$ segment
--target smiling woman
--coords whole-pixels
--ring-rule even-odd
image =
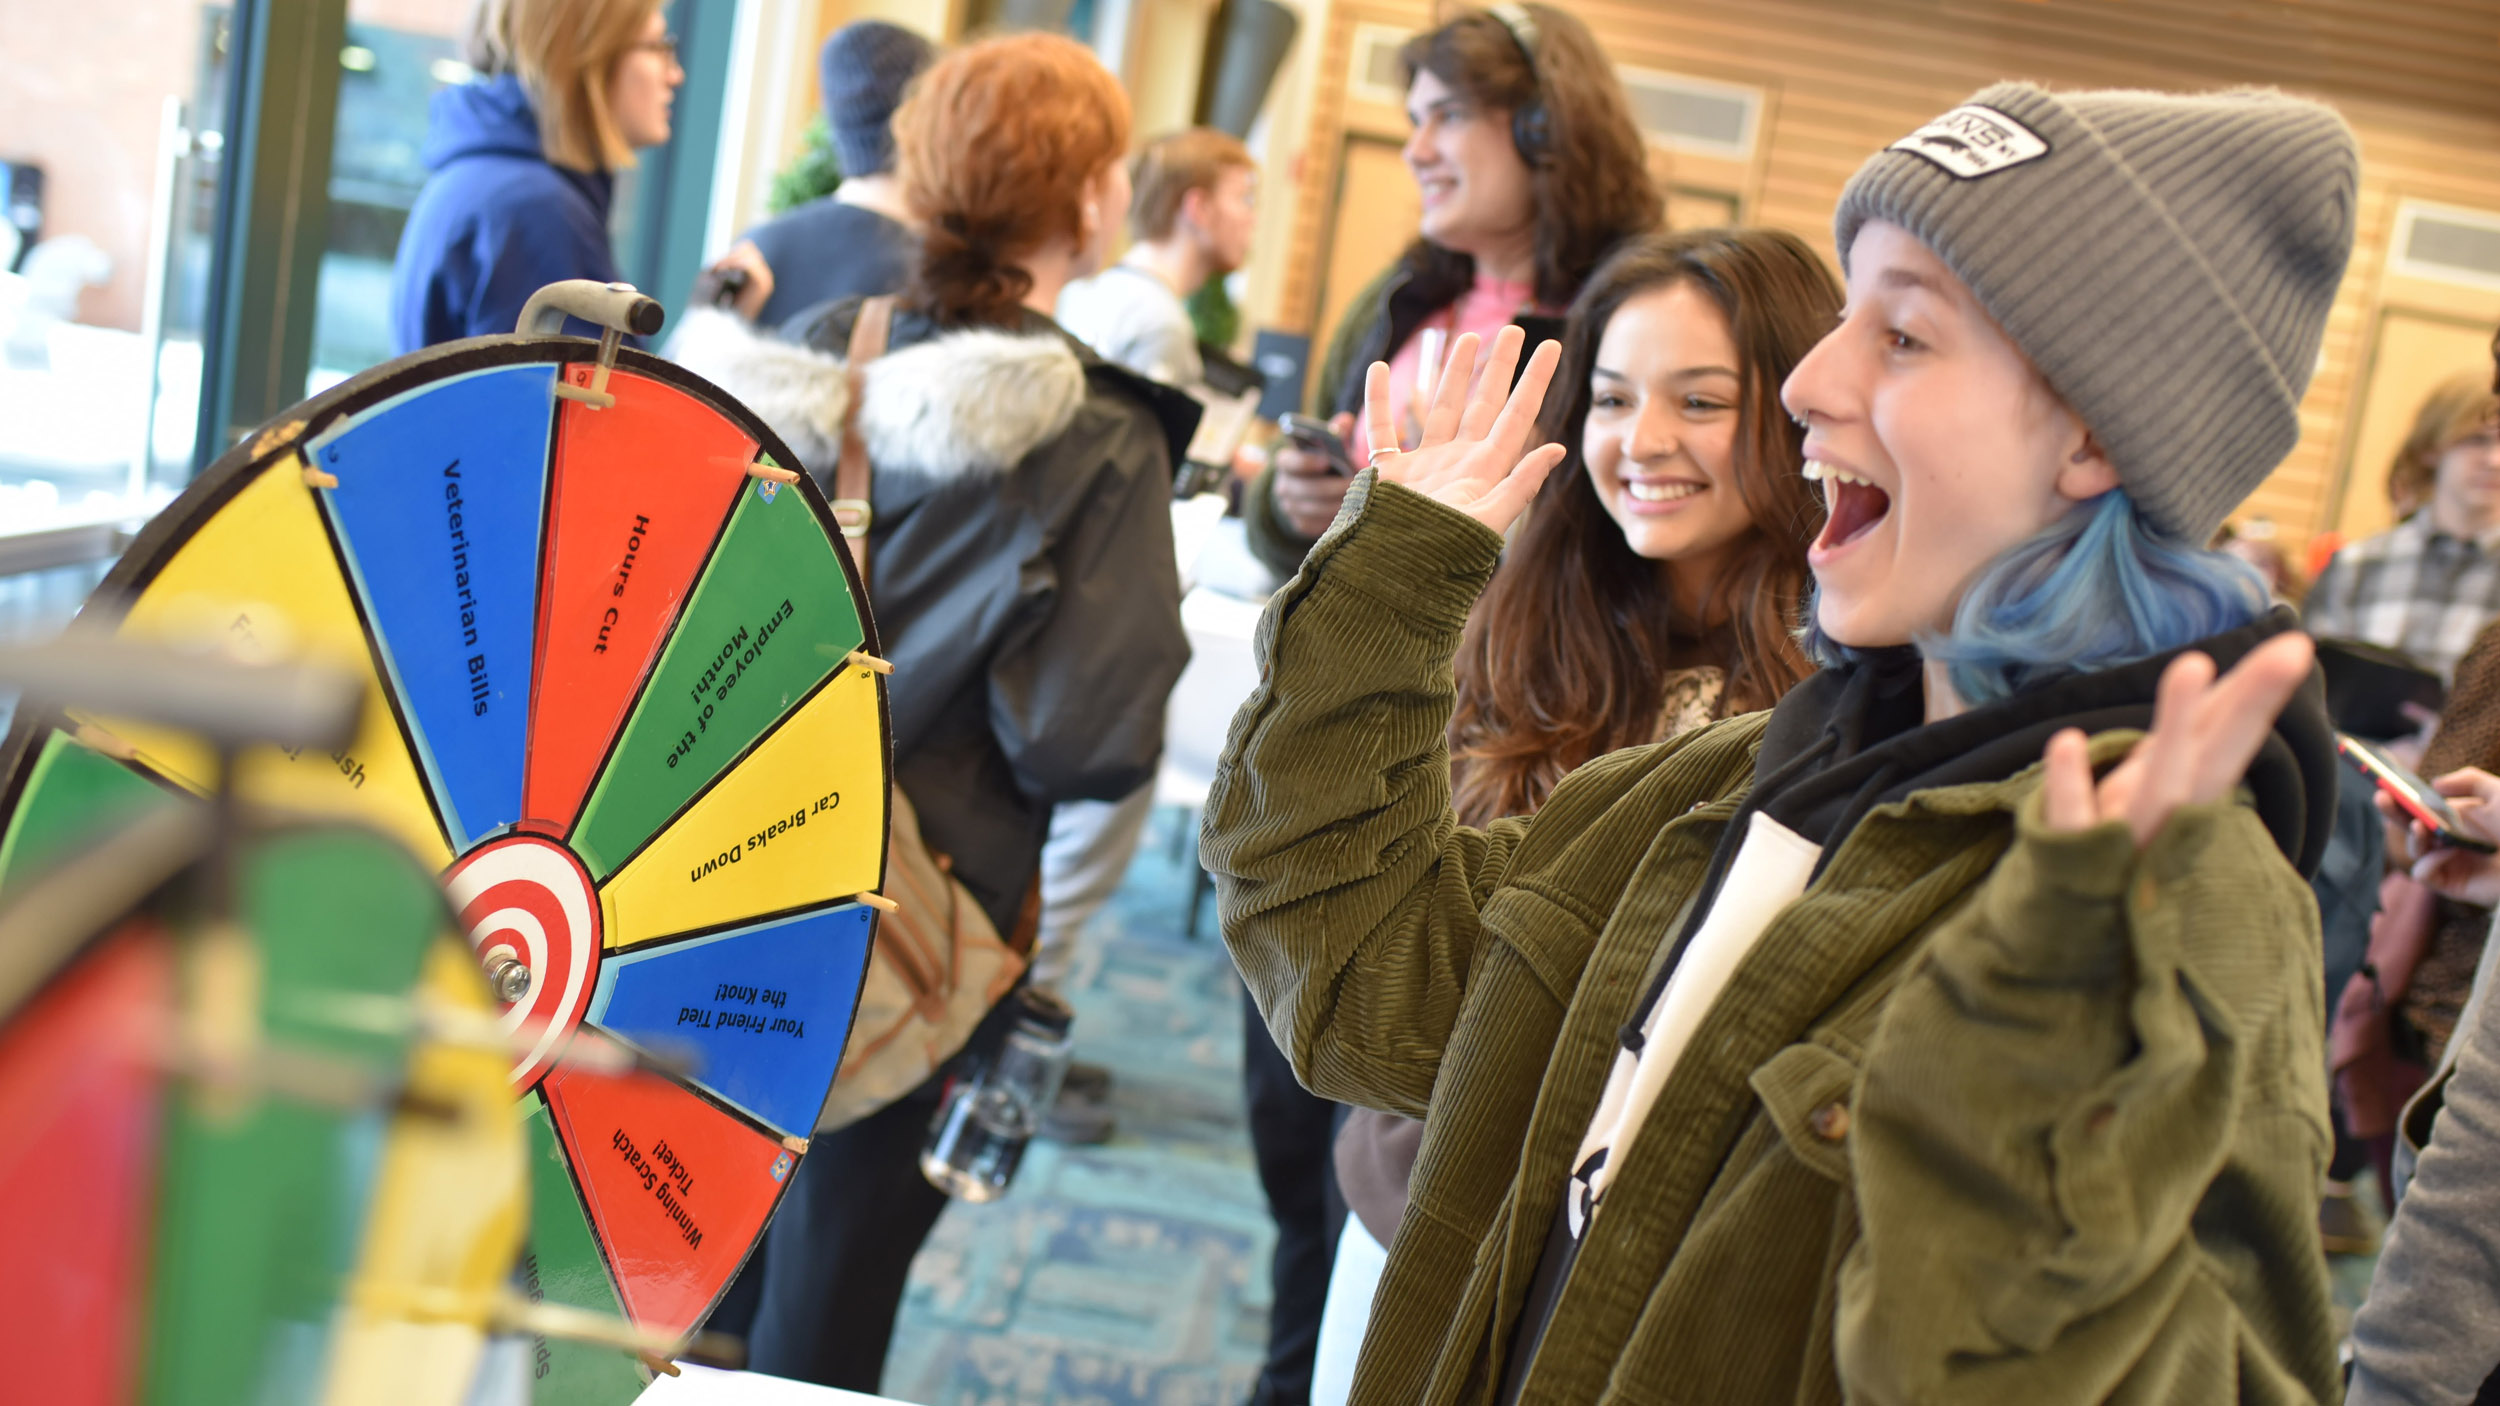
[[[1524,523],[1468,623],[1453,667],[1457,701],[1449,728],[1454,808],[1461,823],[1479,825],[1535,811],[1567,772],[1595,757],[1775,704],[1810,668],[1795,639],[1807,584],[1805,552],[1820,515],[1799,469],[1801,430],[1780,409],[1777,387],[1836,317],[1842,295],[1822,262],[1796,237],[1774,230],[1713,230],[1638,237],[1606,261],[1577,300],[1562,338],[1561,395],[1549,404],[1540,432],[1576,449],[1550,493]],[[1421,1131],[1410,1121],[1356,1108],[1340,1128],[1334,1160],[1350,1215],[1330,1295],[1316,1383],[1351,1377],[1352,1349],[1336,1350],[1363,1297],[1344,1265],[1376,1262],[1402,1216]],[[1315,1385],[1314,1403],[1344,1399]]]
[[[1558,393],[1543,416],[1539,433],[1575,451],[1516,539],[1471,618],[1456,659],[1456,707],[1450,730],[1458,814],[1469,825],[1533,811],[1564,774],[1595,755],[1667,736],[1688,724],[1770,706],[1810,669],[1795,640],[1808,583],[1805,556],[1821,514],[1799,470],[1801,431],[1779,406],[1779,386],[1837,316],[1841,293],[1820,260],[1795,236],[1768,230],[1719,230],[1645,236],[1630,242],[1594,274],[1565,327]],[[1703,685],[1670,717],[1667,694],[1680,679]]]
[[[1419,235],[1394,265],[1346,304],[1312,387],[1311,412],[1338,423],[1358,464],[1377,446],[1352,414],[1362,399],[1364,368],[1375,359],[1391,363],[1390,422],[1411,439],[1411,402],[1438,358],[1425,353],[1469,330],[1485,334],[1522,316],[1548,320],[1568,307],[1592,272],[1620,242],[1659,226],[1665,201],[1647,166],[1647,149],[1613,64],[1585,23],[1563,9],[1538,3],[1459,11],[1400,48],[1411,134],[1401,153],[1422,197]],[[1271,469],[1246,495],[1244,514],[1251,547],[1278,575],[1289,575],[1338,510],[1347,484],[1322,457],[1285,440],[1274,449]]]

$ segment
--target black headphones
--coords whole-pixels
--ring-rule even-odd
[[[1537,93],[1513,112],[1511,128],[1516,149],[1531,168],[1543,164],[1551,149],[1550,121],[1543,99],[1542,80],[1538,68],[1539,26],[1525,6],[1514,2],[1491,5],[1487,12],[1501,24],[1512,39],[1526,63]]]

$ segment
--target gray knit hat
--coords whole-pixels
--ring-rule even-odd
[[[932,63],[937,52],[930,41],[909,30],[887,22],[864,19],[844,26],[824,41],[819,57],[820,92],[843,176],[880,174],[893,167],[895,156],[889,121],[912,80]]]
[[[2194,95],[2115,90],[2053,94],[2027,83],[1999,83],[1868,159],[1842,193],[1834,228],[1844,266],[1856,231],[1868,219],[1897,223],[1932,249],[1959,277],[2096,436],[2133,500],[2154,525],[2201,545],[2296,444],[2299,406],[2354,239],[2358,154],[2353,134],[2333,109],[2266,89]]]

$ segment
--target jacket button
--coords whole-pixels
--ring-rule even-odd
[[[1809,1127],[1817,1137],[1830,1142],[1839,1142],[1845,1138],[1850,1124],[1850,1110],[1842,1103],[1835,1101],[1813,1111],[1808,1120]]]

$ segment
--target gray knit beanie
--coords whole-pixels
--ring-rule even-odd
[[[2027,83],[1999,83],[1868,159],[1843,190],[1834,225],[1844,267],[1861,224],[1884,219],[1912,233],[1949,265],[2097,438],[2134,502],[2154,525],[2200,546],[2296,444],[2299,406],[2354,239],[2358,152],[2351,131],[2333,109],[2264,89],[2189,95],[2117,90],[2053,94]]]
[[[911,81],[932,63],[937,52],[931,42],[910,30],[883,21],[865,20],[845,25],[826,40],[819,54],[820,93],[843,176],[882,174],[893,166],[895,158],[890,122]]]

